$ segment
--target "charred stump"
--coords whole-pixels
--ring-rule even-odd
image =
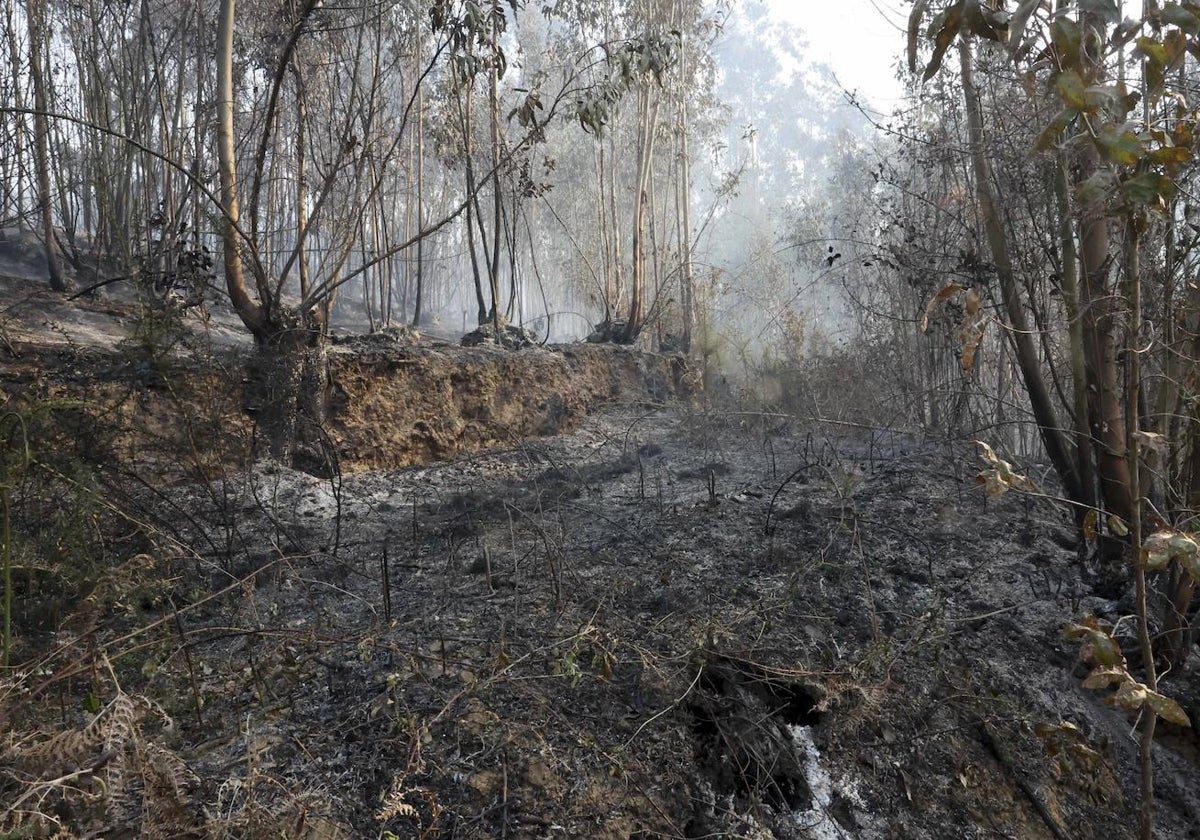
[[[275,319],[274,328],[257,341],[255,353],[250,359],[245,382],[244,401],[246,411],[256,418],[256,438],[264,444],[269,456],[279,462],[319,477],[331,477],[336,471],[336,455],[323,428],[330,390],[326,335],[316,315],[284,310]]]

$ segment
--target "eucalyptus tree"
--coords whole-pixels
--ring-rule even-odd
[[[552,24],[550,40],[562,50],[582,50],[597,40],[602,46],[602,57],[581,70],[588,81],[577,97],[575,115],[580,124],[597,138],[593,145],[570,150],[566,155],[591,169],[595,178],[583,189],[589,205],[570,211],[580,222],[571,225],[571,235],[604,314],[605,334],[627,343],[636,340],[649,319],[687,339],[694,318],[693,303],[695,233],[690,216],[693,208],[691,144],[697,136],[692,114],[711,110],[714,78],[711,47],[720,33],[726,3],[710,7],[692,0],[638,0],[620,5],[573,0],[554,4],[549,13]],[[560,212],[556,215],[565,225],[569,214]],[[706,114],[696,124],[706,126]]]
[[[242,67],[243,89],[235,91],[235,0],[222,0],[217,30],[218,149],[226,290],[235,310],[256,340],[259,361],[252,378],[274,456],[321,459],[318,428],[324,392],[324,342],[333,296],[340,287],[370,272],[470,212],[481,231],[480,194],[490,182],[498,192],[507,166],[541,138],[544,125],[559,112],[575,79],[560,79],[550,91],[525,90],[504,115],[500,98],[502,16],[517,7],[463,2],[435,4],[430,21],[434,42],[418,66],[397,63],[421,18],[416,6],[398,4],[381,9],[369,3],[329,11],[308,0],[288,19],[267,18],[261,25],[275,27],[274,45],[256,67]],[[398,238],[390,216],[380,210],[380,196],[410,190],[411,174],[404,165],[411,117],[422,84],[437,69],[464,80],[463,69],[488,71],[491,149],[485,172],[434,222],[407,223],[408,234]],[[486,255],[492,272],[487,316],[501,318],[498,236],[503,220],[493,195],[491,247]],[[305,130],[287,131],[284,118],[287,114],[308,116]],[[238,162],[237,135],[250,136],[253,155]],[[306,195],[270,186],[294,180],[310,184]],[[506,118],[521,131],[502,138],[500,121]],[[314,177],[296,178],[297,166],[307,161]],[[380,42],[380,26],[396,33],[394,41]],[[302,155],[297,154],[293,142],[302,135],[308,142]],[[285,108],[288,96],[298,103],[302,93],[301,108]],[[235,119],[235,103],[243,103],[243,119]],[[307,254],[308,267],[293,275]]]
[[[1194,147],[1198,113],[1193,102],[1195,73],[1186,56],[1200,54],[1200,4],[1145,2],[1140,16],[1125,21],[1116,2],[1020,3],[1011,13],[971,0],[960,0],[943,6],[928,28],[933,45],[924,76],[932,79],[949,50],[957,44],[964,102],[971,117],[969,150],[975,177],[975,197],[1021,360],[1023,381],[1046,446],[1088,532],[1101,524],[1130,543],[1143,677],[1132,678],[1109,630],[1095,623],[1074,626],[1072,633],[1113,654],[1098,657],[1089,685],[1118,687],[1111,700],[1143,714],[1141,738],[1142,838],[1153,832],[1152,745],[1157,717],[1189,723],[1178,704],[1158,692],[1158,661],[1177,667],[1193,646],[1188,616],[1200,567],[1200,546],[1187,528],[1200,502],[1200,471],[1195,470],[1200,433],[1195,390],[1200,309],[1182,284],[1195,261],[1194,240],[1179,235],[1188,213],[1178,198],[1195,183]],[[1031,284],[1021,284],[1000,205],[992,193],[996,180],[985,139],[988,119],[975,84],[974,48],[996,50],[987,44],[1003,45],[1025,75],[1032,95],[1055,107],[1032,148],[1051,157],[1061,261],[1059,293],[1074,325],[1069,329],[1074,399],[1045,397],[1054,368],[1030,353],[1034,330],[1023,321],[1032,308]],[[1158,571],[1168,590],[1164,613],[1151,616],[1151,575]],[[910,52],[914,65],[925,2],[918,2],[911,17]],[[1063,432],[1059,411],[1075,411],[1074,438]],[[1083,467],[1094,468],[1098,486],[1093,496]],[[1155,650],[1155,629],[1164,630]]]
[[[1133,457],[1143,433],[1173,432],[1163,438],[1159,516],[1188,513],[1197,497],[1189,465],[1194,421],[1177,422],[1186,401],[1187,368],[1194,363],[1177,339],[1124,352],[1143,315],[1158,322],[1156,335],[1177,336],[1176,325],[1188,323],[1194,302],[1178,294],[1179,275],[1188,258],[1177,236],[1177,186],[1192,177],[1189,111],[1182,106],[1190,87],[1180,84],[1194,13],[1182,5],[1150,6],[1143,19],[1119,22],[1114,6],[1106,15],[1091,6],[1079,12],[1070,4],[1050,14],[1038,4],[1025,3],[1011,21],[976,5],[955,2],[936,18],[931,29],[936,38],[929,78],[958,36],[963,95],[973,122],[969,144],[977,203],[1017,349],[1025,355],[1021,372],[1044,441],[1071,497],[1086,511],[1097,499],[1123,523],[1135,518],[1140,457]],[[1037,286],[1016,272],[1014,256],[1021,250],[1005,229],[1008,222],[995,197],[994,148],[986,143],[987,126],[974,70],[972,41],[1007,44],[1018,62],[1045,55],[1031,73],[1043,73],[1039,133],[1029,144],[1046,161],[1043,183],[1053,187],[1056,264],[1052,266],[1063,315],[1051,322],[1038,312]],[[1050,328],[1066,333],[1070,349],[1061,359],[1038,353],[1033,343]],[[1130,381],[1130,366],[1168,373],[1146,381]],[[1155,276],[1162,286],[1146,290],[1138,280]],[[1135,49],[1132,68],[1121,58],[1128,45]],[[1128,73],[1144,89],[1136,91],[1125,80]],[[1094,471],[1098,487],[1093,491],[1086,478]],[[1135,320],[1145,301],[1153,306]]]
[[[29,70],[33,94],[34,149],[38,207],[42,230],[50,286],[54,291],[65,292],[70,286],[64,274],[61,256],[54,228],[54,197],[51,186],[50,137],[48,113],[48,90],[50,79],[45,70],[44,57],[48,50],[48,42],[45,0],[26,0],[26,15],[29,37]]]
[[[5,54],[0,99],[14,104],[14,112],[6,115],[5,123],[10,129],[0,141],[0,179],[3,183],[3,202],[0,206],[0,218],[15,220],[18,230],[24,226],[26,209],[26,185],[28,177],[25,101],[27,72],[21,43],[20,42],[15,0],[5,0],[4,11]]]
[[[279,49],[262,61],[264,88],[249,129],[257,137],[246,177],[240,176],[236,146],[234,70],[235,0],[222,0],[217,27],[218,168],[220,179],[225,286],[233,307],[254,338],[259,358],[253,370],[254,390],[273,456],[290,461],[297,454],[321,462],[319,424],[323,416],[326,378],[324,348],[329,312],[336,289],[357,274],[363,274],[403,249],[393,242],[379,243],[352,272],[344,271],[356,244],[363,238],[362,222],[383,185],[376,174],[392,165],[401,149],[412,84],[389,118],[378,95],[389,68],[372,36],[372,25],[382,26],[388,14],[406,14],[401,6],[379,9],[369,5],[340,9],[336,23],[314,0],[306,1],[278,33]],[[308,142],[301,150],[284,140],[282,116],[289,111],[305,125],[288,136]],[[293,179],[298,185],[309,187],[308,162],[311,155],[317,175],[306,194],[263,187]],[[303,56],[318,54],[301,46],[305,38],[321,45],[320,70],[308,74]],[[294,108],[283,107],[290,74]],[[242,183],[247,183],[245,216],[242,211]],[[318,80],[323,84],[322,96],[314,95]]]

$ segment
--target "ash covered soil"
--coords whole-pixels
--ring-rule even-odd
[[[128,785],[130,824],[106,815],[103,836],[156,836],[145,826],[153,793],[161,836],[279,837],[391,837],[1117,838],[1133,836],[1137,806],[1134,720],[1082,687],[1077,648],[1062,638],[1062,625],[1088,611],[1115,622],[1131,606],[1098,597],[1068,514],[1050,502],[1011,494],[990,500],[974,482],[980,463],[970,444],[920,441],[892,433],[796,423],[780,416],[627,403],[591,416],[576,431],[443,462],[322,481],[266,463],[224,481],[131,491],[123,503],[174,539],[169,589],[139,603],[135,595],[93,639],[113,656],[124,691],[155,699],[176,724],[170,733],[137,724],[140,740],[181,763],[168,796],[152,770]],[[1199,826],[1195,735],[1160,721],[1156,748],[1159,837],[1196,837]],[[1197,679],[1191,672],[1172,675],[1163,689],[1197,717]],[[1074,725],[1079,747],[1052,752],[1045,726]]]
[[[539,356],[528,364],[499,350],[366,347],[338,357],[346,401],[330,428],[348,466],[381,467],[446,452],[454,458],[395,469],[366,469],[322,480],[265,462],[239,469],[244,429],[233,368],[204,377],[128,374],[145,352],[144,313],[118,298],[70,303],[27,288],[31,269],[0,276],[0,351],[7,352],[3,400],[25,392],[71,419],[53,486],[71,488],[97,473],[99,494],[69,492],[48,509],[40,527],[95,520],[95,586],[46,615],[31,614],[59,584],[52,563],[16,558],[16,668],[0,675],[0,835],[37,837],[396,838],[1072,838],[1132,838],[1137,808],[1135,720],[1080,684],[1087,670],[1061,628],[1087,612],[1114,623],[1137,673],[1130,596],[1101,588],[1067,511],[1042,497],[986,497],[974,476],[983,465],[972,445],[680,401],[646,404],[671,378],[662,362]],[[1159,721],[1155,748],[1158,837],[1200,837],[1196,734]],[[145,456],[146,445],[180,446],[174,427],[193,436],[211,412],[204,457]],[[1168,676],[1161,689],[1200,719],[1200,684],[1193,667]],[[183,325],[217,347],[237,344],[235,324],[215,309],[210,322]],[[570,433],[525,439],[544,414]],[[1020,465],[1052,496],[1055,487],[1037,465]],[[640,394],[584,418],[597,399]],[[95,448],[70,437],[100,428]],[[522,442],[458,455],[502,440]]]

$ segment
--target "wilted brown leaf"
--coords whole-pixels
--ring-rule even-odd
[[[957,293],[963,291],[964,287],[957,283],[952,282],[946,285],[933,296],[928,302],[919,324],[920,332],[924,334],[928,331],[929,323],[933,311],[939,303],[948,299]]]
[[[1099,519],[1099,513],[1097,509],[1093,508],[1088,511],[1081,525],[1081,529],[1085,540],[1091,541],[1095,539],[1097,535],[1096,529]]]
[[[1084,640],[1080,653],[1081,658],[1102,668],[1125,668],[1126,661],[1118,643],[1107,628],[1102,626],[1094,616],[1087,616],[1078,623],[1069,623],[1064,630],[1064,634],[1068,640]]]
[[[1191,723],[1188,716],[1179,703],[1168,697],[1147,689],[1145,700],[1146,704],[1150,706],[1157,715],[1170,722],[1183,727],[1190,727]]]
[[[1091,689],[1101,689],[1113,684],[1118,684],[1130,680],[1130,676],[1124,667],[1099,667],[1092,671],[1083,682],[1083,687]]]
[[[1123,709],[1133,711],[1140,710],[1146,702],[1148,691],[1145,685],[1133,681],[1129,681],[1120,685],[1115,692],[1104,699],[1104,703]]]
[[[1010,489],[1016,489],[1030,491],[1037,491],[1036,485],[1027,477],[1014,471],[1010,463],[998,457],[988,443],[979,440],[973,442],[979,446],[981,457],[993,468],[984,470],[977,474],[976,482],[985,485],[986,492],[991,496],[1000,495]]]
[[[1110,530],[1119,537],[1126,537],[1129,533],[1129,528],[1122,518],[1114,514],[1109,514],[1107,518],[1108,525]]]
[[[960,329],[960,340],[963,348],[962,365],[963,371],[968,374],[972,372],[976,353],[982,341],[986,326],[986,320],[982,312],[982,296],[976,288],[972,287],[965,290],[964,295],[964,314]]]

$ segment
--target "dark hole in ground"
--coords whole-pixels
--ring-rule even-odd
[[[821,716],[817,708],[821,693],[818,688],[772,673],[761,666],[711,653],[704,663],[694,696],[687,708],[691,715],[697,765],[712,785],[716,801],[732,796],[744,802],[761,802],[781,814],[809,809],[813,798],[789,726],[817,726]],[[689,830],[702,830],[706,815],[698,815]]]

